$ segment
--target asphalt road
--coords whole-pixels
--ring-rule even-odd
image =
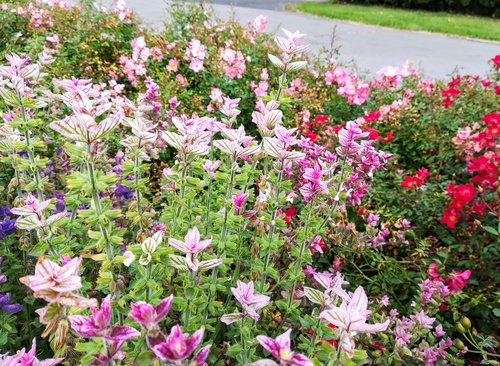
[[[232,6],[250,8],[256,9],[271,10],[284,10],[285,6],[288,4],[300,3],[303,0],[214,0],[213,3],[221,5],[225,5]],[[206,2],[210,4],[211,2]]]
[[[278,31],[282,27],[292,31],[299,31],[308,35],[303,41],[310,44],[310,51],[317,52],[323,48],[331,46],[332,36],[335,32],[333,47],[340,47],[339,61],[353,66],[361,74],[372,76],[385,65],[398,66],[409,60],[416,66],[422,68],[424,76],[433,79],[445,78],[453,72],[458,71],[462,74],[471,74],[485,76],[491,67],[486,62],[500,52],[500,42],[479,41],[421,32],[413,32],[396,30],[328,19],[276,9],[282,9],[284,4],[301,0],[216,0],[217,4],[213,4],[216,16],[226,19],[234,15],[243,24],[259,15],[266,15],[268,22],[268,31],[272,33]],[[128,7],[133,9],[145,23],[156,29],[161,29],[164,20],[167,19],[166,5],[170,0],[127,0]],[[112,0],[104,0],[104,4],[109,6]],[[231,6],[221,2],[238,5]]]

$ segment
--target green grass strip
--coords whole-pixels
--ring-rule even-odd
[[[293,9],[303,12],[329,18],[350,21],[399,29],[442,33],[452,35],[489,40],[500,41],[500,20],[462,15],[452,15],[444,13],[437,13],[418,11],[411,11],[374,6],[343,5],[324,2],[304,2],[293,6]]]

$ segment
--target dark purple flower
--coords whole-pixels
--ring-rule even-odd
[[[64,199],[64,194],[54,193],[54,197],[56,198],[55,209],[57,213],[62,212],[64,211],[66,207],[66,203]]]
[[[11,211],[9,207],[7,206],[3,207],[0,207],[0,220],[2,220],[8,217],[10,217],[14,216]]]
[[[125,199],[129,199],[133,197],[134,197],[134,192],[128,187],[124,186],[120,183],[117,183],[115,193],[116,196],[121,197]]]
[[[12,314],[19,312],[23,309],[23,305],[19,304],[9,304],[11,300],[11,294],[9,293],[5,294],[0,292],[0,310],[11,313]]]
[[[0,239],[2,239],[7,236],[12,234],[15,233],[16,229],[15,227],[16,219],[11,219],[5,218],[0,223]]]

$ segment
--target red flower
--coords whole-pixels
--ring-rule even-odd
[[[460,218],[460,214],[454,209],[446,209],[443,214],[444,214],[440,221],[441,224],[446,224],[449,228],[453,229],[455,226],[457,222],[458,218]]]
[[[453,87],[450,87],[450,88],[446,90],[442,90],[442,96],[445,97],[452,97],[457,95],[460,94],[460,90]]]
[[[469,270],[465,270],[467,271],[454,271],[451,273],[449,278],[445,279],[445,283],[451,291],[457,292],[461,290],[462,288],[466,287],[466,283],[467,279],[471,276],[471,271]]]
[[[369,136],[368,136],[370,140],[374,140],[379,139],[379,137],[378,133],[376,129],[368,128],[370,127],[365,127],[364,129],[363,127],[363,132],[369,132]]]
[[[415,186],[421,187],[422,186],[422,182],[419,178],[410,176],[405,176],[401,184],[402,187],[407,187],[407,188],[411,189]]]
[[[283,212],[285,215],[285,216],[283,220],[287,223],[291,223],[290,222],[295,213],[295,206],[293,205],[288,209],[283,211]]]
[[[481,156],[477,158],[471,158],[468,162],[467,171],[470,172],[488,172],[493,171],[495,170],[495,166],[493,162],[490,162],[488,158],[484,156]]]
[[[494,90],[496,95],[500,95],[500,83],[499,85],[496,85],[494,86]]]
[[[476,201],[474,201],[472,208],[472,212],[478,216],[480,217],[484,216],[485,211],[486,207],[486,203],[484,202],[480,204]]]
[[[314,119],[314,123],[318,125],[320,125],[328,121],[328,117],[324,115],[319,115]]]
[[[458,76],[454,78],[448,83],[449,88],[450,87],[452,87],[460,85],[461,81],[461,77],[459,76]]]
[[[496,125],[489,125],[488,128],[488,134],[491,135],[500,135],[500,125],[494,124]]]
[[[453,105],[453,99],[451,98],[445,98],[443,101],[443,106],[446,108],[450,106],[452,103]]]
[[[389,131],[388,135],[385,138],[379,137],[379,140],[384,141],[382,142],[386,143],[394,139],[393,135],[394,135],[393,131]]]
[[[457,199],[454,199],[450,202],[449,206],[450,208],[455,209],[459,211],[462,211],[464,208],[466,204],[462,201]]]
[[[500,113],[490,113],[483,116],[482,121],[483,121],[489,124],[495,124],[495,125],[500,123]]]
[[[490,60],[493,64],[495,68],[500,68],[500,55],[497,55]]]
[[[364,116],[364,119],[366,123],[368,123],[376,119],[380,118],[381,114],[379,111],[371,111],[369,114]]]
[[[447,193],[453,196],[455,199],[465,203],[471,202],[474,198],[475,195],[477,191],[474,185],[473,185],[469,183],[456,186],[455,187],[452,181],[447,188]]]
[[[331,128],[333,132],[337,133],[345,126],[341,125],[335,125],[337,126],[332,126]]]
[[[377,342],[373,342],[372,345],[376,348],[382,351],[386,350],[385,349],[385,348],[381,343]]]
[[[493,81],[485,80],[481,80],[481,85],[482,83],[483,87],[487,88],[488,87],[492,84],[493,84]]]
[[[424,167],[423,166],[420,170],[416,171],[415,176],[419,179],[423,181],[424,180],[429,177],[429,170]]]
[[[309,130],[307,130],[305,134],[305,136],[311,140],[311,142],[315,142],[318,136],[318,134],[316,134],[313,132]]]

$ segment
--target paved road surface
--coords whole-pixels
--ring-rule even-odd
[[[372,76],[382,67],[386,65],[399,66],[408,59],[415,65],[423,68],[423,74],[429,78],[444,78],[456,69],[462,74],[475,74],[483,76],[490,70],[487,60],[500,53],[500,42],[478,41],[426,33],[403,31],[320,18],[313,16],[281,10],[268,10],[276,8],[281,9],[286,2],[297,2],[301,0],[215,0],[219,3],[213,5],[217,17],[228,19],[232,13],[243,24],[261,14],[266,16],[268,21],[268,29],[271,33],[282,27],[292,31],[298,30],[307,34],[305,41],[311,45],[310,49],[315,52],[324,47],[329,47],[334,29],[336,35],[334,46],[340,46],[340,55],[339,60],[345,63],[355,60],[358,70]],[[136,12],[144,22],[155,28],[160,28],[166,16],[165,12],[167,0],[127,0],[128,6]],[[222,4],[218,2],[235,3],[238,7]],[[258,9],[246,7],[251,5],[267,9]],[[104,0],[104,4],[109,6],[110,0]]]

